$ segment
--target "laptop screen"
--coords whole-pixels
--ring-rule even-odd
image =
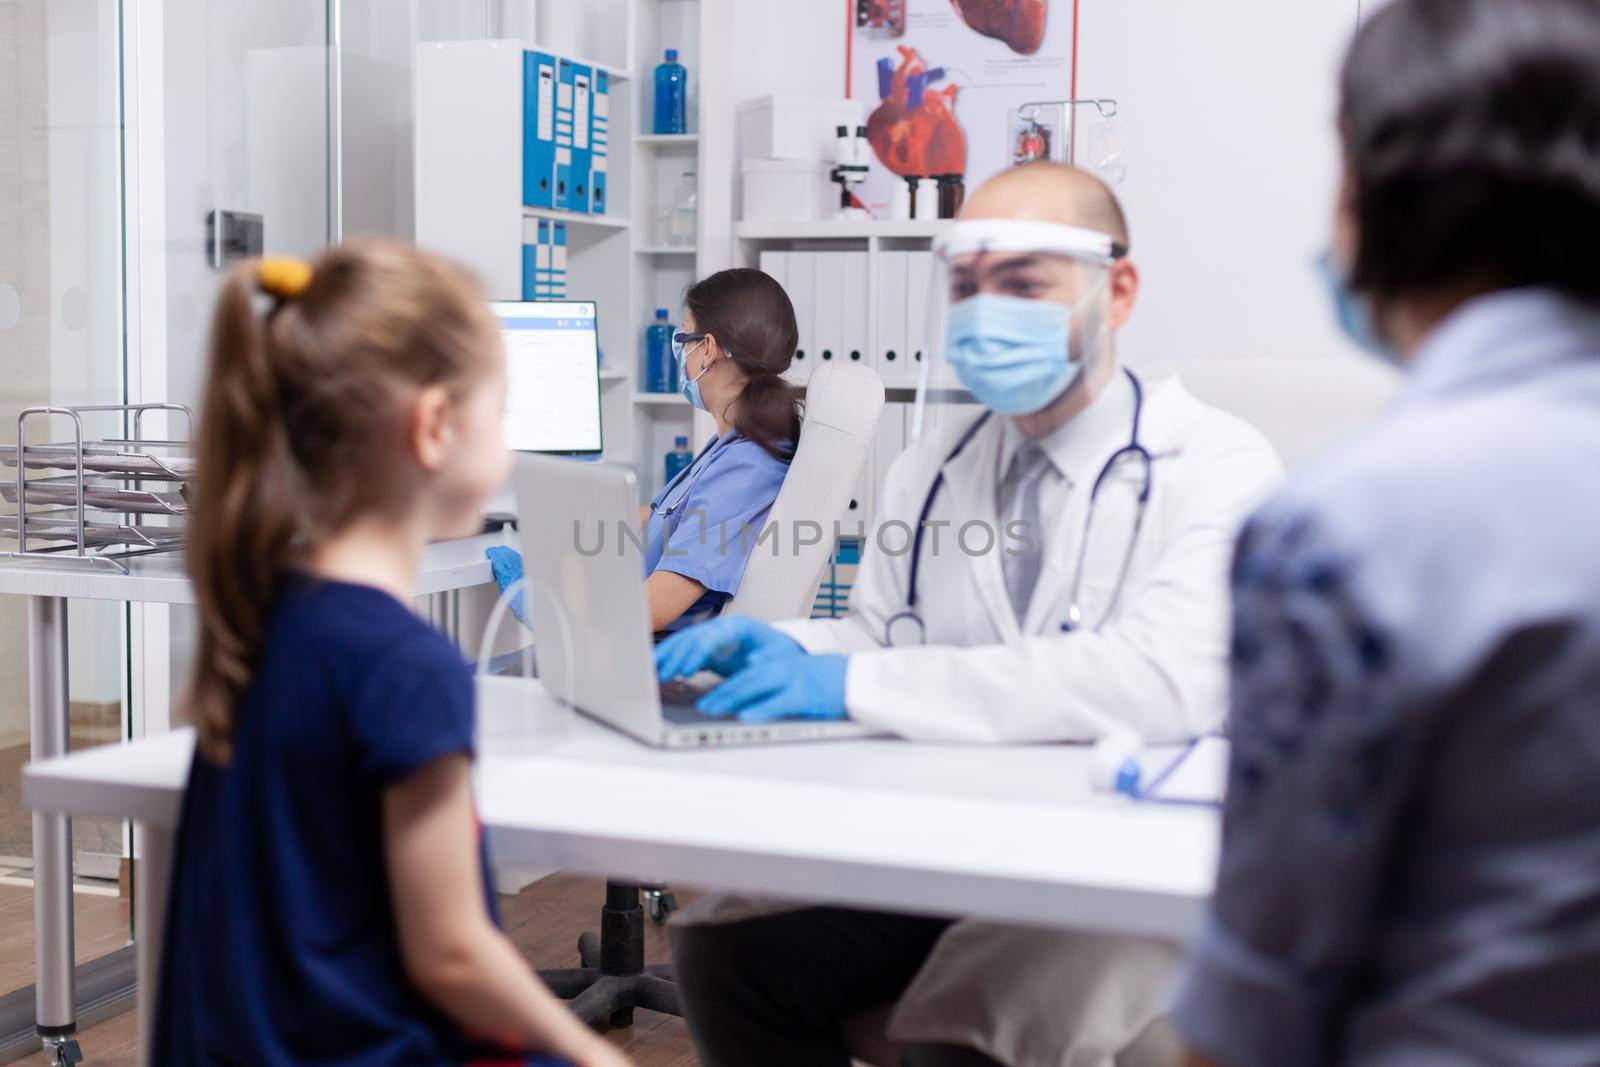
[[[501,324],[507,357],[507,397],[504,428],[508,447],[518,451],[570,455],[599,454],[602,449],[599,362],[595,303],[587,301],[494,302],[489,305]]]

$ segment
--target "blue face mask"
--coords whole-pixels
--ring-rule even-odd
[[[1370,354],[1386,362],[1397,365],[1402,362],[1397,352],[1379,333],[1370,300],[1350,287],[1348,271],[1339,265],[1330,250],[1316,257],[1316,269],[1328,291],[1341,329],[1353,342]]]
[[[692,378],[688,375],[686,362],[687,356],[685,345],[674,336],[672,343],[673,354],[678,365],[681,381],[680,392],[695,410],[707,411],[701,392],[699,382],[710,368],[709,364],[705,365],[698,376]],[[690,344],[697,343],[691,340]]]
[[[987,407],[1007,415],[1026,415],[1044,409],[1071,386],[1083,367],[1069,359],[1071,308],[1051,302],[981,292],[952,306],[947,319],[946,358],[972,395]]]

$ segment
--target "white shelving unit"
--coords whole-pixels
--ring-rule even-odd
[[[779,242],[817,240],[838,241],[857,241],[879,239],[902,239],[930,242],[945,232],[951,224],[950,220],[890,220],[852,221],[820,220],[803,222],[740,221],[734,224],[734,234],[739,240]]]
[[[664,455],[679,435],[698,445],[713,427],[680,397],[642,391],[643,336],[656,307],[666,307],[677,322],[684,290],[694,279],[731,265],[734,107],[729,64],[700,62],[732,52],[733,0],[592,0],[584,5],[541,4],[535,39],[429,42],[418,45],[414,91],[417,242],[472,266],[495,299],[520,299],[523,225],[527,219],[560,219],[568,224],[568,298],[596,300],[603,358],[602,403],[607,459],[635,467],[643,491],[652,493],[662,480]],[[616,214],[590,215],[521,205],[523,49],[545,50],[607,72],[610,80],[610,206]],[[650,133],[656,67],[666,47],[676,48],[690,76],[690,133],[665,135]],[[668,246],[656,229],[657,208],[672,192],[687,169],[697,174],[697,235],[693,246]],[[701,113],[719,116],[709,129],[701,128]]]
[[[823,220],[803,222],[742,221],[734,223],[735,261],[744,266],[758,267],[762,250],[809,251],[863,251],[867,253],[866,291],[863,297],[866,303],[868,364],[878,369],[883,346],[879,322],[880,253],[894,251],[926,251],[951,226],[950,220],[895,220],[848,221]],[[902,373],[899,377],[880,369],[890,401],[909,400],[917,387],[913,378]]]
[[[642,145],[651,145],[663,147],[676,146],[693,146],[697,144],[699,139],[699,133],[684,133],[680,134],[640,134],[635,137],[635,143]]]
[[[571,227],[594,227],[604,229],[625,229],[630,227],[631,221],[625,217],[588,214],[558,209],[523,206],[522,213],[524,218],[560,220],[566,222]]]
[[[859,521],[869,530],[876,503],[889,462],[906,448],[910,426],[910,412],[917,388],[917,375],[908,352],[897,353],[897,363],[889,364],[886,349],[892,348],[880,323],[884,252],[926,252],[951,224],[949,220],[897,221],[888,220],[854,221],[823,220],[802,222],[741,221],[733,224],[734,262],[746,266],[759,266],[764,251],[801,252],[866,252],[865,291],[857,296],[846,293],[843,297],[865,301],[864,362],[878,370],[884,380],[887,403],[872,450],[872,457],[854,492],[843,520],[848,531]],[[953,380],[940,380],[938,384],[944,399],[934,417],[964,417],[970,400]],[[806,344],[807,327],[802,323],[802,344]],[[854,351],[854,344],[847,341],[844,348]]]

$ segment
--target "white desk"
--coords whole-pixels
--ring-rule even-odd
[[[1219,815],[1210,809],[1144,804],[1089,792],[1084,749],[1070,746],[1010,747],[938,746],[869,741],[667,752],[648,748],[581,717],[571,717],[559,735],[531,730],[525,718],[486,710],[480,721],[479,810],[496,862],[515,867],[558,868],[872,907],[1185,939],[1195,926],[1211,889],[1219,844]],[[140,742],[99,748],[27,767],[23,800],[36,811],[132,819],[144,840],[137,890],[142,1025],[149,1019],[171,842],[192,750],[192,734],[184,731]]]
[[[73,599],[169,604],[192,604],[195,598],[180,556],[158,555],[127,560],[125,572],[103,564],[39,559],[9,559],[0,564],[0,593],[28,598],[31,759],[36,763],[68,752],[69,716],[67,601]],[[75,1024],[75,985],[71,831],[68,819],[54,811],[36,810],[33,817],[34,881],[36,944],[35,989],[39,1032],[58,1039]],[[484,552],[491,545],[509,543],[509,534],[494,534],[428,545],[419,571],[417,594],[429,598],[430,619],[448,633],[454,633],[459,622],[456,591],[493,581]],[[112,819],[125,816],[115,807],[99,813]]]

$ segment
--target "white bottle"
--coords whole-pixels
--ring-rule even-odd
[[[680,246],[691,246],[696,243],[697,231],[697,182],[695,172],[684,172],[673,197],[670,229],[668,244]]]
[[[895,220],[908,220],[912,218],[912,198],[910,186],[905,180],[896,178],[892,183],[890,193],[890,200],[891,218]]]
[[[919,179],[915,194],[914,217],[919,220],[932,220],[939,218],[938,203],[938,190],[937,183],[932,177],[924,176]]]

